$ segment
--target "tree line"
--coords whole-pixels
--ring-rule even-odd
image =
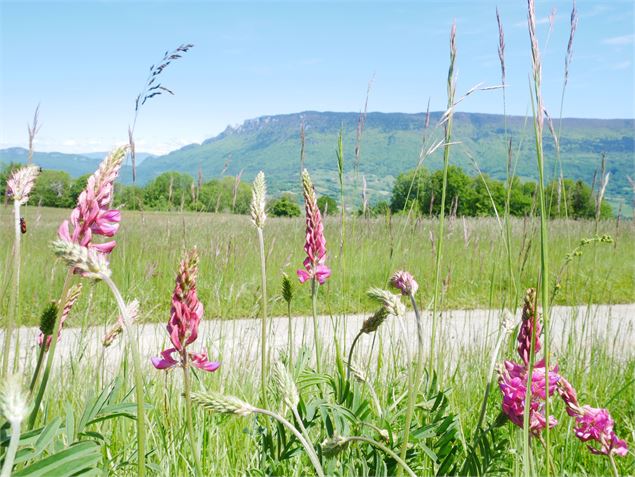
[[[239,177],[228,176],[207,181],[195,181],[191,175],[175,172],[165,172],[144,186],[116,184],[114,206],[129,210],[155,210],[159,211],[182,210],[204,212],[248,214],[251,197],[251,186]],[[511,216],[526,216],[537,212],[536,183],[513,178],[510,188],[502,181],[480,174],[471,177],[458,166],[449,166],[448,171],[446,193],[445,213],[449,215],[468,216],[490,216],[503,213],[508,202]],[[404,213],[434,216],[440,212],[443,177],[443,171],[428,172],[424,167],[401,173],[395,181],[390,202],[382,201],[355,212],[371,216]],[[612,210],[608,203],[602,202],[597,210],[597,198],[589,185],[579,180],[564,179],[563,181],[553,181],[546,186],[546,194],[551,217],[594,218],[598,211],[600,218],[612,217]],[[69,208],[74,206],[80,193],[85,187],[89,174],[74,179],[65,171],[45,170],[39,176],[31,196],[30,204],[51,207]],[[269,215],[283,217],[301,216],[301,207],[294,194],[286,193],[269,201],[268,208]],[[337,214],[339,208],[336,200],[328,195],[321,195],[317,203],[324,214]],[[11,164],[0,170],[0,195],[4,197],[7,176],[18,165]]]

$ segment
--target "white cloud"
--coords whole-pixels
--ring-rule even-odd
[[[630,60],[626,60],[615,64],[612,67],[612,69],[617,70],[622,70],[627,69],[631,66],[632,62]]]
[[[633,43],[635,39],[635,34],[628,34],[626,35],[606,38],[602,40],[602,44],[611,45],[619,46],[628,45]]]

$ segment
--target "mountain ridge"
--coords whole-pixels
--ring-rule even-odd
[[[160,156],[151,157],[139,164],[137,170],[139,183],[144,184],[166,171],[175,171],[197,176],[200,170],[205,181],[226,174],[235,176],[242,173],[242,180],[251,180],[260,169],[264,170],[272,193],[299,192],[300,152],[300,130],[302,122],[305,127],[305,165],[311,172],[319,192],[340,195],[335,152],[339,132],[342,127],[345,158],[345,179],[349,185],[354,182],[361,191],[362,177],[366,180],[369,197],[374,200],[388,197],[395,178],[398,174],[414,167],[419,163],[421,151],[442,139],[443,131],[438,125],[443,112],[430,112],[430,127],[426,130],[426,113],[370,112],[365,115],[358,162],[354,154],[360,112],[309,111],[265,116],[247,119],[238,125],[228,125],[222,132],[199,143],[193,143]],[[562,167],[564,176],[592,182],[604,153],[607,159],[607,172],[611,173],[607,197],[615,203],[623,200],[629,206],[631,190],[625,176],[634,176],[635,119],[562,118],[554,120],[554,129],[563,131],[560,140],[560,162],[556,163],[556,148],[546,126],[544,141],[547,180]],[[474,162],[482,172],[499,179],[506,177],[507,161],[507,140],[511,136],[517,176],[525,180],[535,180],[537,173],[531,138],[533,133],[532,118],[523,116],[505,116],[493,114],[456,112],[454,118],[452,151],[450,161],[472,172],[476,171]],[[73,175],[92,172],[98,161],[76,155],[65,155],[58,153],[40,153],[36,151],[34,160],[46,159],[44,167],[52,168],[56,164]],[[423,165],[433,170],[442,166],[441,149],[423,160]],[[7,162],[12,154],[0,149],[0,162]],[[121,176],[123,183],[132,182],[128,169]],[[358,192],[349,192],[358,201]]]

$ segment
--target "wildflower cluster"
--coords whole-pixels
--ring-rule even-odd
[[[607,409],[594,408],[587,405],[580,406],[577,399],[577,392],[569,382],[559,373],[557,366],[547,372],[543,359],[534,364],[531,380],[529,420],[529,431],[537,437],[548,424],[550,429],[558,423],[553,416],[545,416],[544,410],[547,393],[552,396],[556,391],[565,404],[567,414],[576,420],[575,436],[583,442],[595,441],[600,448],[588,445],[590,451],[595,454],[626,456],[627,452],[627,445],[625,441],[618,438],[613,429],[614,421]],[[540,318],[535,309],[536,298],[535,289],[527,289],[522,314],[522,321],[517,339],[518,345],[517,350],[523,364],[518,364],[512,361],[506,361],[499,369],[499,386],[503,396],[502,407],[503,411],[512,422],[522,428],[524,423],[525,402],[529,377],[529,365],[531,353],[535,355],[541,350],[540,336],[541,328]]]
[[[186,348],[197,339],[199,324],[204,312],[202,304],[197,297],[196,282],[198,267],[198,253],[193,249],[181,262],[179,272],[176,278],[176,284],[172,298],[171,316],[167,328],[173,347],[161,352],[161,357],[152,357],[152,364],[158,369],[167,369],[179,366],[185,366],[189,360],[193,366],[209,372],[215,371],[220,366],[220,362],[212,362],[207,359],[207,353],[203,352],[197,353],[189,353]],[[174,353],[178,353],[178,359],[173,357]]]

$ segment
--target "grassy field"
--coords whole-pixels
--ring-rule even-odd
[[[137,298],[140,302],[143,321],[165,322],[174,283],[174,271],[184,249],[197,246],[201,257],[199,293],[207,318],[253,317],[258,315],[260,294],[259,263],[257,236],[247,217],[217,214],[124,212],[116,250],[111,259],[114,281],[127,292],[127,299]],[[322,312],[336,315],[371,310],[373,305],[364,293],[372,286],[385,286],[391,274],[398,269],[407,269],[417,277],[422,287],[418,297],[423,308],[427,307],[431,299],[438,220],[409,220],[404,217],[369,219],[348,218],[345,225],[344,253],[340,255],[340,223],[338,218],[327,218],[325,231],[329,263],[334,275],[320,291],[324,305]],[[614,244],[590,244],[563,269],[566,256],[578,246],[581,239],[595,236],[595,223],[584,221],[553,221],[550,225],[551,284],[559,276],[561,285],[556,298],[556,304],[615,303],[635,303],[635,227],[631,221],[613,221],[600,222],[597,233],[613,236]],[[510,303],[513,290],[508,277],[506,256],[499,226],[495,218],[467,219],[449,220],[446,232],[442,276],[444,280],[443,307],[459,309],[514,307],[519,303]],[[26,207],[23,212],[29,230],[23,237],[23,269],[20,301],[22,325],[36,325],[42,308],[62,290],[65,266],[56,260],[49,246],[59,225],[69,214],[68,210]],[[294,274],[303,261],[304,219],[269,219],[265,229],[270,315],[286,315],[286,305],[279,297],[283,271],[291,276],[295,291],[292,306],[293,315],[308,315],[311,311],[310,287],[298,284]],[[518,274],[518,300],[525,289],[536,284],[539,258],[537,218],[512,221],[512,252],[514,269]],[[97,286],[84,293],[77,304],[74,321],[89,315],[92,322],[101,323],[110,319],[115,305],[106,288]],[[12,247],[11,208],[0,208],[0,270],[8,275]]]
[[[356,358],[367,382],[347,381],[343,368],[351,342],[341,337],[327,343],[317,371],[310,344],[293,350],[293,364],[286,364],[298,391],[297,419],[289,412],[276,379],[269,380],[263,396],[258,360],[224,364],[216,374],[193,370],[193,390],[233,395],[286,417],[298,425],[316,450],[326,475],[394,475],[399,470],[395,460],[376,446],[380,444],[397,453],[400,447],[411,367],[402,347],[391,347],[379,329],[377,347],[385,352]],[[139,298],[141,305],[140,321],[167,322],[175,273],[183,250],[197,245],[201,257],[198,290],[208,318],[257,317],[261,308],[257,235],[247,217],[208,214],[124,213],[111,263],[113,278],[128,300]],[[415,474],[522,475],[523,430],[501,419],[500,394],[495,383],[485,410],[483,432],[476,426],[488,378],[488,363],[497,352],[495,341],[500,323],[496,316],[487,323],[487,341],[459,349],[443,343],[444,325],[440,325],[439,363],[435,380],[426,372],[415,406],[406,463]],[[84,445],[102,475],[136,475],[134,380],[130,349],[106,349],[96,358],[87,358],[85,342],[53,373],[41,411],[35,433],[40,443],[27,433],[21,442],[24,456],[17,469],[39,448],[43,457],[58,458],[54,451]],[[409,269],[422,285],[416,299],[425,311],[430,307],[437,220],[347,219],[343,255],[339,254],[339,220],[327,219],[325,231],[333,277],[320,289],[319,312],[334,315],[337,323],[344,323],[342,315],[376,308],[364,294],[370,286],[386,287],[390,274],[398,269]],[[446,229],[441,308],[517,308],[526,287],[535,286],[539,267],[537,219],[512,222],[513,266],[519,293],[514,293],[508,276],[504,242],[496,219],[450,219]],[[567,263],[566,256],[577,248],[581,239],[596,236],[595,222],[550,222],[551,284],[560,278],[557,304],[634,303],[634,230],[632,222],[599,222],[596,233],[612,235],[613,243],[590,243]],[[202,475],[308,475],[315,471],[297,439],[264,415],[220,416],[195,405],[192,417]],[[598,337],[575,331],[555,359],[569,381],[578,388],[580,402],[609,407],[619,436],[631,442],[635,431],[635,355],[614,349],[617,336]],[[141,363],[147,437],[146,462],[148,475],[195,475],[195,469],[188,441],[181,372],[158,372],[146,359]],[[47,302],[59,295],[66,269],[48,247],[59,224],[70,211],[29,207],[22,209],[29,228],[23,238],[20,307],[22,324],[34,325]],[[269,219],[264,227],[271,315],[285,315],[285,307],[279,295],[282,272],[292,275],[294,289],[293,314],[310,314],[310,285],[299,286],[294,274],[303,259],[304,220]],[[550,432],[551,475],[606,475],[612,472],[608,459],[592,455],[572,434],[572,421],[554,394],[550,411],[561,423]],[[65,326],[108,325],[116,320],[116,305],[104,284],[82,280],[86,288]],[[8,284],[11,252],[10,208],[2,209],[2,270]],[[328,451],[328,438],[359,435],[367,441],[349,443],[331,457]],[[531,463],[536,474],[543,475],[548,466],[536,440]],[[617,460],[616,471],[627,476],[635,471],[633,453]],[[503,358],[515,359],[515,332],[503,340]],[[26,362],[25,376],[31,375],[38,348],[31,343],[19,343],[33,354]],[[288,360],[288,349],[270,349],[270,361]],[[105,368],[106,353],[122,353],[118,366]],[[197,349],[219,350],[203,335]],[[583,331],[598,316],[584,315]],[[230,351],[222,347],[212,359],[223,359]],[[7,446],[8,436],[0,430],[0,444]],[[252,349],[259,344],[251,341],[240,345]]]

